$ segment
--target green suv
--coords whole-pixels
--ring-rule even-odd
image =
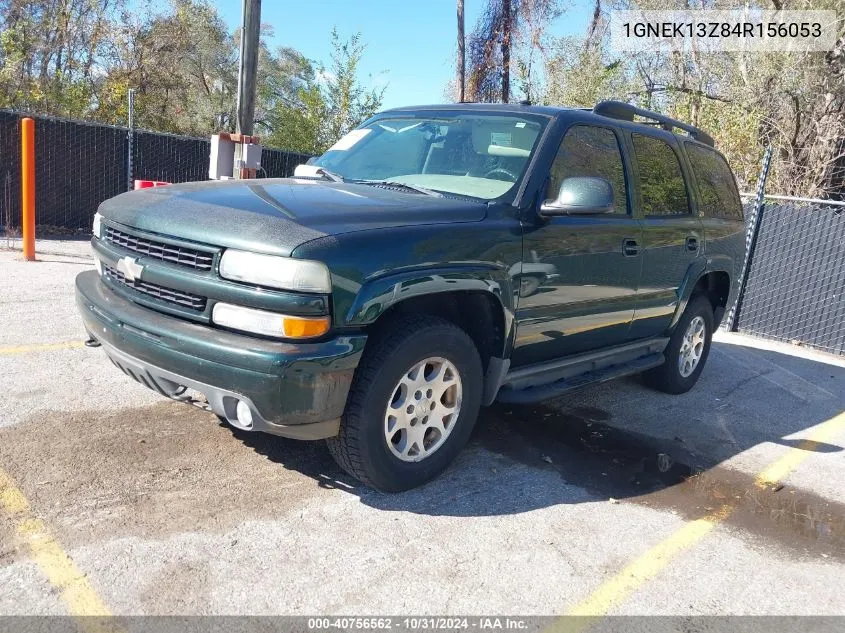
[[[707,360],[712,334],[735,295],[745,247],[742,208],[732,171],[708,135],[692,126],[618,102],[602,102],[591,111],[523,105],[464,104],[394,109],[374,116],[288,179],[189,183],[128,193],[102,203],[95,218],[92,243],[97,269],[76,277],[76,301],[91,339],[101,344],[111,361],[132,378],[172,399],[191,400],[201,394],[215,413],[237,428],[308,440],[325,439],[338,464],[360,481],[387,492],[417,487],[442,471],[467,442],[482,405],[536,402],[594,382],[643,371],[649,384],[667,393],[684,393],[695,384]]]

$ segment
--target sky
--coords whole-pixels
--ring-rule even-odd
[[[272,25],[275,36],[268,42],[272,46],[291,46],[308,58],[329,64],[331,28],[336,25],[343,40],[358,31],[367,46],[361,64],[360,78],[364,84],[376,87],[386,86],[383,108],[443,102],[445,86],[454,75],[454,59],[456,48],[456,0],[262,0],[262,23]],[[573,0],[564,15],[552,24],[549,33],[556,37],[584,33],[591,17],[592,3],[588,0]],[[215,0],[215,4],[223,18],[233,30],[241,24],[241,0]],[[467,35],[471,32],[487,0],[465,0],[465,19]]]

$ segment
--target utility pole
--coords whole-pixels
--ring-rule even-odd
[[[457,16],[458,38],[457,80],[458,82],[458,102],[465,102],[465,35],[464,0],[457,0]]]
[[[260,41],[261,0],[242,0],[242,25],[238,79],[236,119],[236,133],[252,136],[254,129],[255,99],[258,56]]]
[[[132,191],[134,188],[134,166],[133,162],[134,156],[134,105],[135,89],[131,88],[128,91],[128,107],[127,160],[127,191]]]
[[[508,103],[510,94],[510,65],[511,43],[512,14],[511,9],[511,0],[502,0],[503,24],[503,28],[501,48],[502,56],[502,103]]]

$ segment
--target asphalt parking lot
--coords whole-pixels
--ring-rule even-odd
[[[563,399],[533,407],[496,406],[484,411],[469,447],[445,475],[422,488],[399,495],[378,494],[349,479],[336,466],[321,443],[304,443],[234,431],[202,409],[166,400],[130,380],[109,363],[101,350],[85,348],[73,298],[73,276],[90,267],[85,243],[42,244],[39,263],[23,263],[17,251],[0,252],[0,614],[569,614],[845,614],[845,508],[841,493],[845,477],[845,360],[720,332],[700,382],[691,393],[674,397],[650,391],[635,378],[593,387]]]

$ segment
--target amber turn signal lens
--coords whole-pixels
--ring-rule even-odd
[[[330,320],[329,316],[317,317],[301,317],[282,314],[219,302],[213,307],[212,320],[215,324],[232,329],[269,336],[287,338],[311,338],[323,335],[329,330]]]
[[[283,323],[283,333],[285,337],[292,338],[303,338],[320,336],[328,332],[330,323],[328,317],[309,318],[289,316],[285,316]]]

